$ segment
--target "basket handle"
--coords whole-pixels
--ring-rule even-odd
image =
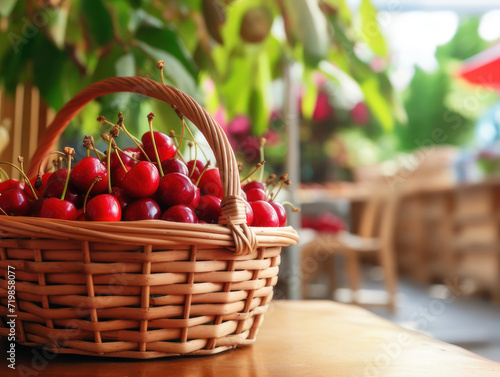
[[[84,89],[63,106],[43,134],[38,147],[30,161],[29,176],[34,175],[37,169],[37,165],[42,158],[51,151],[54,145],[75,115],[89,102],[93,99],[103,95],[119,92],[128,92],[142,94],[166,102],[192,122],[202,132],[214,154],[219,168],[224,196],[221,205],[221,216],[218,222],[231,229],[235,243],[234,252],[238,255],[248,254],[257,248],[257,240],[254,232],[246,223],[246,214],[244,202],[241,196],[239,172],[236,159],[233,151],[223,130],[204,108],[199,105],[193,98],[173,87],[142,77],[114,77],[93,83]]]

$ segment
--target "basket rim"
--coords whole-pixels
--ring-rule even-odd
[[[3,239],[20,238],[54,239],[96,242],[131,243],[138,244],[165,245],[178,244],[201,245],[211,244],[229,248],[234,247],[234,239],[230,228],[220,224],[199,224],[183,223],[159,220],[121,221],[114,222],[92,221],[77,221],[31,217],[0,216],[0,245]],[[299,239],[297,231],[289,225],[285,227],[251,227],[256,236],[259,247],[276,246],[288,246],[296,244]]]

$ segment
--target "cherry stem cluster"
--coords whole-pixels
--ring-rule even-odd
[[[35,190],[32,185],[29,179],[24,172],[24,171],[17,166],[9,162],[1,161],[0,160],[0,164],[5,164],[10,166],[14,168],[20,172],[24,179],[26,183],[30,188],[31,189],[36,200],[38,200],[38,197]]]

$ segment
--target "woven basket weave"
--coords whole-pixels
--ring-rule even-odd
[[[15,267],[16,340],[22,345],[46,346],[59,353],[67,353],[144,359],[171,356],[212,354],[254,342],[259,327],[267,310],[277,278],[281,247],[297,243],[297,234],[291,227],[273,228],[248,227],[241,192],[238,168],[233,152],[223,131],[207,112],[189,96],[170,86],[140,77],[121,77],[104,80],[91,85],[78,94],[60,110],[44,135],[33,158],[30,173],[35,172],[37,162],[51,149],[73,117],[92,99],[112,92],[128,92],[139,93],[166,102],[196,125],[206,138],[217,160],[224,192],[221,215],[218,225],[176,223],[157,220],[109,223],[103,222],[82,222],[24,217],[0,216],[0,296],[0,336],[9,335],[7,296],[7,267]]]

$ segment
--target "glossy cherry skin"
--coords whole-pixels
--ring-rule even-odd
[[[279,226],[282,227],[286,226],[287,222],[287,216],[285,208],[280,203],[270,202],[269,203],[274,209],[275,210],[279,220]]]
[[[193,199],[191,202],[188,206],[190,208],[193,210],[194,210],[198,207],[200,200],[201,196],[199,187],[195,187],[195,191]]]
[[[122,216],[120,204],[116,198],[110,194],[102,194],[92,198],[92,199],[88,201],[86,208],[86,219],[94,221],[120,221]]]
[[[215,168],[207,169],[202,175],[198,185],[201,191],[201,195],[213,195],[222,199],[223,197],[223,191],[222,187],[219,173],[219,169]]]
[[[31,177],[30,182],[36,193],[38,197],[42,196],[49,179],[53,173],[49,172],[48,173],[44,173],[42,176],[42,184],[40,187],[36,188],[36,183],[37,177],[32,178]],[[34,200],[35,200],[35,198],[33,194],[33,192],[29,186],[30,185],[26,185],[24,189],[25,194],[27,195],[29,199]]]
[[[60,198],[64,189],[65,183],[65,179],[59,179],[55,180],[49,180],[49,181],[45,189],[42,197],[46,198],[50,198],[55,197]],[[69,184],[64,199],[74,203],[77,208],[82,207],[83,205],[84,198],[83,194],[77,191],[72,184]]]
[[[176,222],[189,223],[198,223],[198,219],[196,215],[192,209],[184,205],[174,205],[168,209],[162,214],[161,219],[163,220]]]
[[[131,166],[127,165],[125,165],[125,171],[121,165],[113,169],[111,169],[111,182],[112,186],[120,187],[121,186],[121,182],[123,178],[126,174],[131,168]]]
[[[154,130],[154,138],[156,146],[157,151],[159,156],[160,163],[165,160],[172,158],[176,153],[176,148],[171,138],[163,133]],[[143,148],[147,155],[148,155],[152,162],[158,162],[156,156],[151,135],[151,132],[145,132],[142,137],[141,140],[143,144]]]
[[[279,227],[279,219],[277,214],[273,207],[269,203],[265,201],[257,201],[255,202],[251,202],[250,204],[253,210],[254,215],[254,219],[252,225],[252,226],[263,227]]]
[[[200,220],[204,220],[208,223],[218,223],[219,218],[221,214],[221,200],[215,196],[211,195],[205,195],[200,198],[200,202],[195,212]]]
[[[186,163],[188,170],[189,174],[188,175],[196,182],[199,177],[205,166],[205,163],[199,160],[196,160],[196,164],[195,160],[191,160]],[[193,171],[193,167],[195,164],[194,172]]]
[[[131,157],[135,165],[136,161],[135,160],[141,161],[139,160],[143,160],[142,152],[139,147],[128,147],[122,150]],[[122,156],[121,153],[120,156]]]
[[[131,221],[153,219],[159,219],[161,215],[161,210],[158,204],[153,200],[149,198],[144,198],[135,201],[129,204],[126,208],[123,214],[123,220],[127,221]]]
[[[264,191],[266,191],[266,187],[265,184],[260,181],[257,180],[255,181],[250,182],[243,186],[243,190],[246,192],[251,189],[256,189],[254,188],[260,189]]]
[[[243,203],[245,204],[246,214],[247,225],[250,226],[253,224],[254,216],[253,210],[249,203],[246,201]]]
[[[57,198],[49,198],[43,203],[41,210],[41,218],[49,218],[70,220],[74,220],[78,217],[78,213],[76,208],[74,204],[66,200],[62,200]]]
[[[160,182],[160,178],[158,170],[154,164],[146,161],[141,161],[132,167],[125,175],[121,181],[121,187],[131,196],[138,198],[145,198],[153,195],[158,189]]]
[[[101,181],[94,185],[91,191],[91,195],[97,195],[103,193],[107,190],[108,181],[108,176],[106,167],[98,158],[89,156],[91,157],[86,157],[79,161],[72,169],[70,175],[70,181],[80,192],[86,193],[92,184],[96,177],[101,176]]]
[[[129,166],[130,167],[134,165],[135,161],[130,157],[131,153],[125,152],[115,151],[111,153],[110,158],[110,166],[111,170],[116,169],[123,169],[117,154],[118,153],[121,160],[125,166]]]
[[[261,201],[265,201],[266,199],[266,193],[262,189],[256,188],[252,188],[246,191],[247,201],[249,202],[253,202],[261,200]]]
[[[52,175],[48,178],[47,183],[47,185],[56,180],[61,180],[65,181],[67,177],[67,169],[65,168],[61,168],[52,173]]]
[[[10,216],[23,216],[27,214],[29,210],[29,203],[27,195],[23,191],[19,189],[11,189],[4,192],[0,195],[0,208]],[[0,214],[5,214],[0,211]]]
[[[25,186],[25,183],[14,179],[10,179],[0,182],[0,194],[6,191],[11,189],[15,189],[24,190]]]
[[[166,174],[175,172],[188,176],[189,172],[187,167],[185,163],[178,159],[172,158],[170,159],[164,160],[161,165],[163,170],[163,173]]]
[[[161,203],[167,207],[175,205],[190,205],[193,200],[195,193],[195,187],[188,177],[179,173],[170,173],[161,178],[158,192]]]

